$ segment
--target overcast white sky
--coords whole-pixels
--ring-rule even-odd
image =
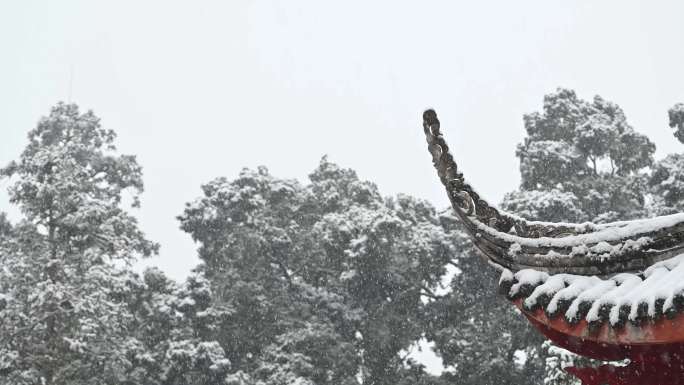
[[[179,280],[196,264],[195,247],[188,236],[181,232],[174,217],[182,212],[184,203],[200,195],[199,186],[217,176],[235,177],[241,168],[266,165],[274,175],[305,179],[323,154],[378,184],[384,194],[409,193],[445,207],[448,203],[430,163],[421,127],[421,113],[426,106],[436,108],[455,156],[467,178],[494,204],[520,182],[514,147],[524,137],[522,114],[540,109],[543,95],[560,86],[572,88],[587,99],[598,93],[622,106],[634,128],[647,134],[658,146],[657,157],[684,150],[667,126],[667,108],[684,100],[684,1],[349,1],[233,1],[159,1],[2,1],[0,7],[0,165],[16,158],[26,142],[26,133],[59,100],[70,100],[100,116],[104,126],[117,130],[120,151],[137,155],[144,169],[146,189],[138,216],[147,235],[162,244],[161,255],[151,261]],[[0,210],[17,212],[7,205],[6,182],[0,182]]]

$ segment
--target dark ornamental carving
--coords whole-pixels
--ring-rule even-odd
[[[684,251],[684,215],[678,214],[672,216],[628,222],[617,222],[599,225],[589,223],[581,224],[565,224],[531,221],[500,211],[487,203],[465,180],[456,163],[440,130],[440,123],[434,110],[429,109],[423,113],[423,126],[434,166],[456,213],[465,226],[475,245],[490,262],[514,271],[530,268],[551,273],[565,273],[583,275],[608,275],[621,272],[639,272],[657,262],[676,256]]]

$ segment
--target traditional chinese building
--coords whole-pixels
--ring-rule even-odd
[[[607,365],[596,368],[565,368],[588,385],[625,385],[629,384],[668,385],[684,384],[684,213],[647,219],[600,224],[578,224],[529,221],[500,211],[490,205],[464,180],[440,131],[440,124],[433,109],[424,113],[424,129],[434,165],[456,213],[477,248],[493,267],[501,271],[500,290],[538,330],[557,345],[580,355],[604,361],[630,360],[627,366]]]

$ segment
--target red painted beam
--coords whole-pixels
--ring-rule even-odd
[[[684,315],[681,314],[672,319],[662,318],[658,320],[645,322],[640,325],[627,324],[620,328],[612,327],[608,322],[592,330],[586,320],[582,320],[575,324],[568,323],[562,316],[550,320],[543,310],[527,311],[522,308],[522,300],[516,300],[515,304],[533,325],[556,345],[580,355],[600,360],[611,361],[629,358],[631,362],[628,366],[621,367],[610,365],[605,365],[598,368],[566,368],[566,370],[583,381],[584,385],[644,385],[684,385]]]

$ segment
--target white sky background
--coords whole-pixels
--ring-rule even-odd
[[[229,1],[211,2],[129,1],[106,2],[84,1],[2,1],[0,14],[0,166],[17,157],[26,143],[26,134],[57,100],[70,100],[100,116],[105,127],[116,130],[120,152],[138,155],[147,188],[137,215],[150,238],[162,244],[161,255],[149,261],[181,280],[196,263],[195,246],[173,218],[183,211],[184,203],[200,196],[200,185],[218,176],[234,178],[242,167],[267,166],[275,176],[305,179],[323,154],[377,183],[385,195],[402,192],[428,199],[440,208],[448,202],[432,167],[420,123],[424,107],[435,107],[456,158],[469,181],[494,204],[519,184],[518,162],[513,151],[524,135],[522,114],[541,109],[542,96],[560,86],[574,88],[583,99],[598,94],[622,106],[633,126],[656,142],[659,157],[684,150],[667,125],[667,108],[684,100],[684,1],[412,1]],[[16,209],[7,206],[6,182],[0,182],[0,209],[16,215]]]

